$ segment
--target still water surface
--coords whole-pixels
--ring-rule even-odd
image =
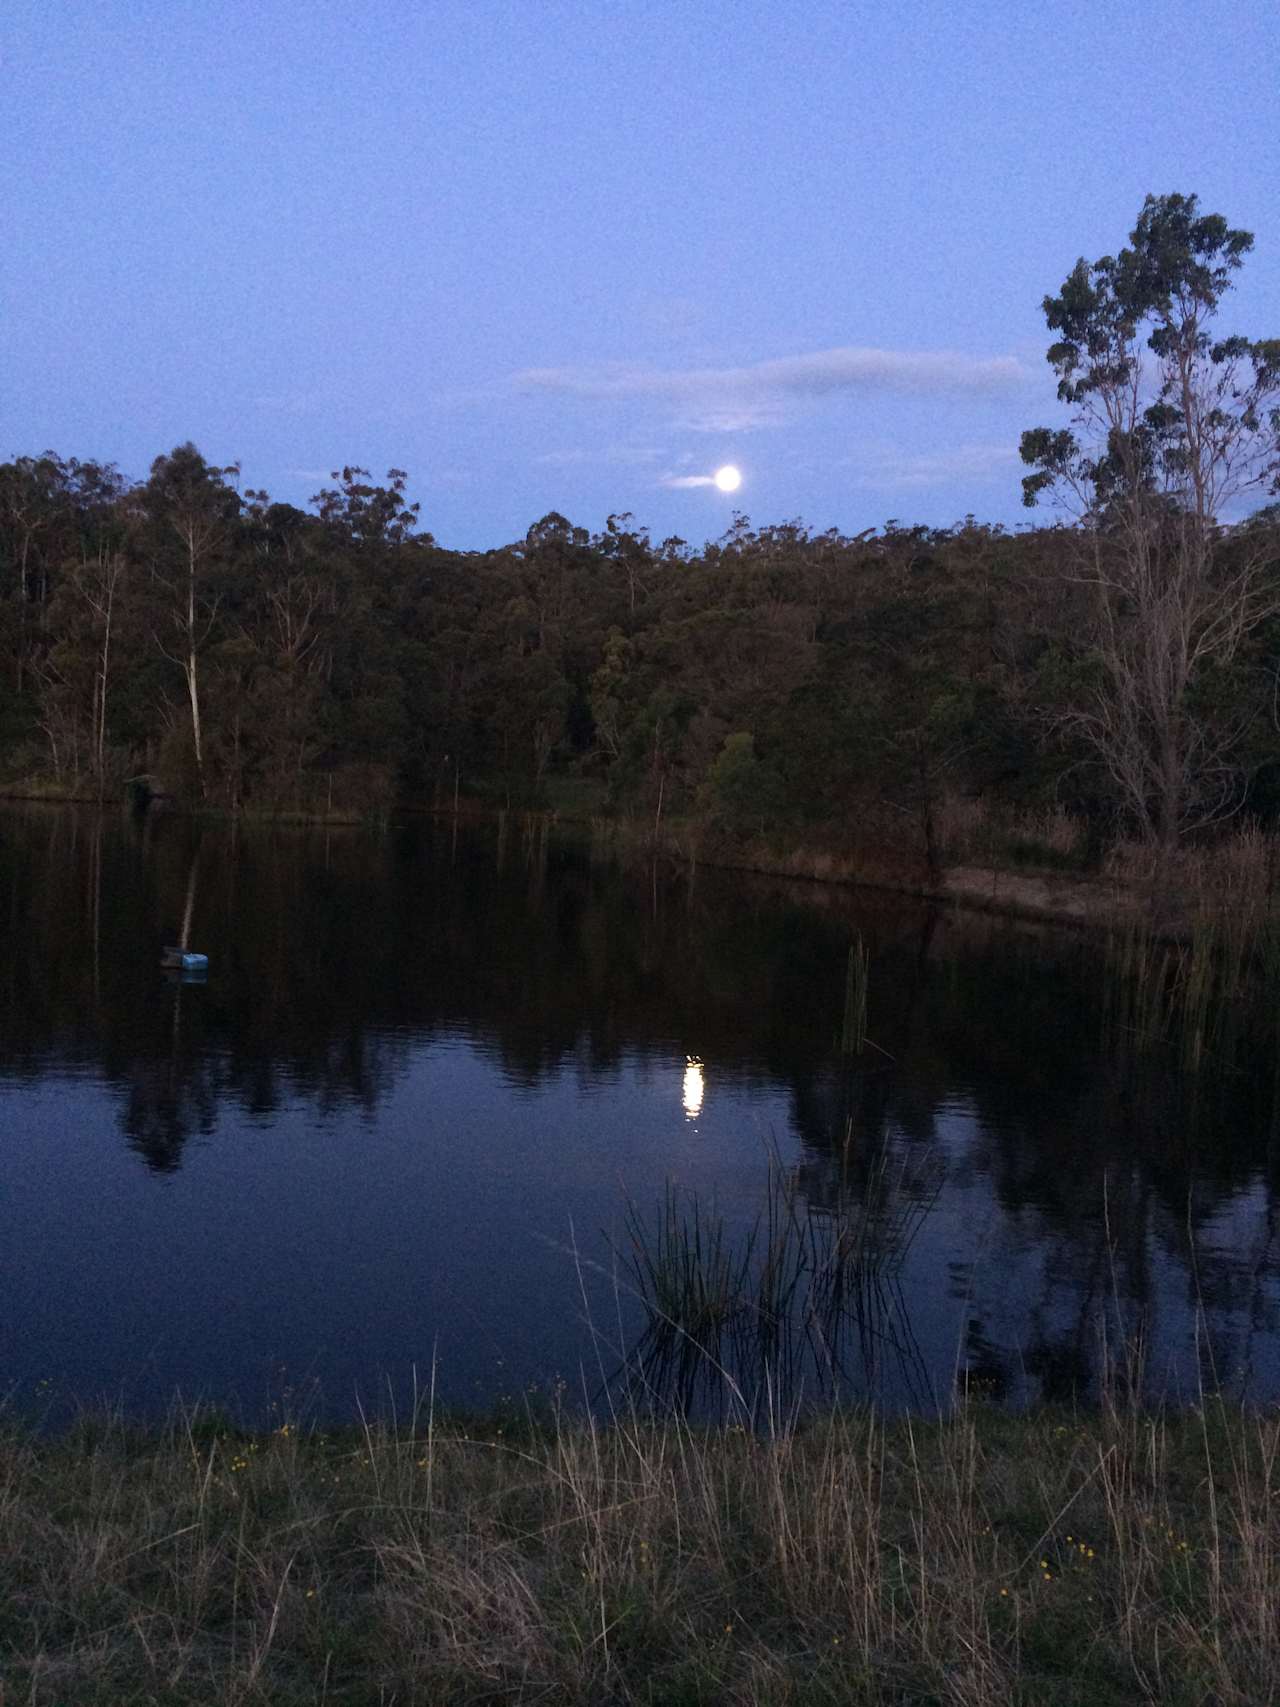
[[[1140,1344],[1147,1393],[1192,1397],[1205,1384],[1266,1402],[1280,1399],[1280,1286],[1270,1061],[1198,1089],[1110,1032],[1102,953],[1091,939],[834,888],[764,884],[730,874],[624,871],[579,842],[509,827],[414,824],[386,832],[212,828],[80,808],[0,810],[0,1391],[53,1407],[107,1396],[145,1412],[182,1393],[230,1404],[252,1419],[303,1399],[326,1416],[405,1399],[415,1378],[453,1405],[486,1405],[537,1385],[605,1404],[647,1323],[628,1264],[628,1213],[651,1226],[668,1192],[740,1241],[779,1181],[799,1215],[826,1229],[853,1213],[877,1249],[841,1322],[805,1331],[784,1360],[801,1401],[831,1389],[898,1407],[945,1407],[965,1380],[1007,1403],[1095,1395],[1106,1364]],[[860,933],[870,952],[868,1048],[851,1063],[839,1050],[849,946]],[[160,971],[159,950],[191,899],[192,945],[210,956],[207,982],[186,984]]]

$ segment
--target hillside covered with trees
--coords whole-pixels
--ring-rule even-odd
[[[946,530],[893,521],[853,539],[794,521],[756,529],[741,515],[715,544],[657,543],[631,514],[614,515],[596,535],[550,513],[516,542],[482,553],[445,550],[422,525],[403,472],[342,468],[304,511],[248,488],[186,443],[158,457],[140,484],[107,465],[46,452],[0,465],[0,790],[119,798],[128,779],[145,775],[190,804],[239,811],[365,814],[399,804],[582,802],[649,820],[682,815],[726,833],[838,837],[857,824],[937,865],[958,802],[1006,819],[1063,807],[1088,827],[1092,846],[1131,833],[1165,846],[1244,810],[1269,823],[1280,809],[1280,508],[1274,505],[1280,413],[1280,344],[1218,335],[1218,304],[1253,240],[1182,196],[1149,198],[1125,251],[1076,268],[1044,309],[1058,340],[1048,354],[1073,425],[1024,435],[1027,499],[1059,498],[1055,520],[1015,532],[968,518]]]

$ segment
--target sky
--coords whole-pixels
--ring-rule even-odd
[[[407,470],[424,526],[448,547],[483,550],[515,539],[551,510],[594,532],[615,512],[696,545],[723,533],[739,510],[757,527],[796,520],[853,534],[889,520],[946,527],[964,517],[1023,526],[1017,439],[1026,426],[1066,424],[1054,391],[1041,304],[1075,263],[1122,247],[1148,193],[1189,192],[1258,239],[1223,316],[1228,330],[1280,336],[1280,23],[1275,0],[988,0],[844,0],[7,0],[0,18],[0,93],[6,164],[0,188],[0,459],[50,449],[145,477],[152,458],[187,440],[278,499],[302,505],[344,464]],[[725,495],[707,478],[724,463],[741,469],[742,486]]]

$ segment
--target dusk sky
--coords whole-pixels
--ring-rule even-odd
[[[744,510],[757,526],[794,519],[855,533],[891,518],[944,526],[964,516],[1021,525],[1019,431],[1059,423],[1040,304],[1082,253],[1091,259],[1122,246],[1147,193],[1188,192],[1258,238],[1224,318],[1229,330],[1280,336],[1280,17],[1275,0],[1004,4],[669,3],[665,0],[254,0],[8,0],[1,28],[6,167],[0,252],[0,458],[52,449],[145,477],[151,458],[186,439],[276,497],[303,505],[343,462],[406,469],[426,527],[451,548],[496,547],[553,509],[595,532],[614,511],[699,545]],[[705,478],[726,462],[742,469],[741,490],[726,496]]]

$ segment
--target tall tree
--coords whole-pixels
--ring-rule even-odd
[[[407,503],[406,495],[408,476],[404,470],[393,468],[388,471],[386,488],[370,484],[369,470],[349,465],[330,473],[337,486],[323,489],[310,500],[323,523],[345,536],[354,545],[378,546],[402,544],[415,534],[420,507],[418,503]]]
[[[200,661],[216,617],[219,600],[216,571],[232,547],[232,532],[241,510],[241,498],[227,480],[240,472],[236,464],[222,469],[209,465],[189,441],[154,461],[144,495],[151,524],[151,568],[157,583],[163,591],[169,639],[159,641],[164,654],[181,667],[187,694],[197,786],[202,797],[207,793],[200,681]]]
[[[106,789],[109,714],[116,672],[121,607],[128,585],[130,529],[138,522],[133,494],[114,467],[73,461],[68,464],[68,495],[75,524],[75,546],[64,551],[59,582],[49,602],[49,622],[54,641],[40,665],[42,725],[49,737],[58,771],[58,730],[75,729],[70,751],[79,755],[79,726],[88,724],[87,753],[100,799]]]
[[[0,467],[0,568],[9,572],[0,576],[0,599],[11,600],[16,611],[14,654],[14,681],[17,694],[21,696],[30,664],[32,612],[43,618],[50,593],[50,567],[57,557],[59,524],[67,512],[69,467],[51,451],[39,457],[22,456]]]
[[[1228,813],[1240,799],[1240,717],[1225,716],[1202,685],[1234,660],[1243,641],[1280,605],[1280,595],[1265,548],[1223,550],[1233,511],[1275,487],[1280,470],[1280,341],[1217,335],[1216,316],[1254,238],[1217,215],[1201,215],[1195,195],[1148,196],[1127,247],[1094,263],[1079,260],[1058,294],[1043,301],[1047,324],[1060,336],[1047,353],[1073,424],[1068,429],[1035,428],[1021,439],[1027,505],[1050,493],[1082,524],[1077,536],[1084,547],[1075,568],[1092,595],[1091,687],[1070,720],[1109,776],[1130,820],[1166,853],[1187,830]]]

